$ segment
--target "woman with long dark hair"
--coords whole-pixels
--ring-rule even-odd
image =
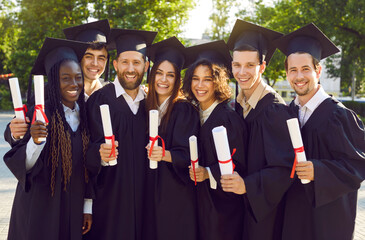
[[[59,39],[46,38],[32,70],[32,74],[47,75],[48,80],[47,99],[44,112],[49,124],[37,120],[33,121],[30,128],[22,140],[4,156],[4,161],[18,180],[18,182],[11,215],[8,240],[36,239],[81,239],[83,233],[87,232],[91,225],[91,218],[83,215],[83,209],[86,185],[88,181],[88,175],[85,166],[85,155],[89,139],[84,101],[83,78],[79,62],[89,44]],[[28,113],[30,120],[35,112],[31,109]],[[42,142],[39,138],[47,138]]]
[[[195,193],[193,184],[189,179],[188,167],[190,163],[189,144],[189,137],[198,134],[199,124],[199,117],[198,112],[194,106],[184,99],[180,91],[181,81],[181,77],[180,72],[184,64],[184,47],[177,38],[173,37],[155,44],[151,46],[150,53],[150,57],[154,64],[149,75],[148,92],[146,103],[147,111],[154,109],[159,110],[159,135],[163,140],[165,144],[164,150],[160,141],[159,147],[147,145],[147,152],[149,160],[158,162],[158,168],[149,170],[148,184],[150,203],[147,210],[150,214],[147,225],[148,239],[153,239],[152,235],[159,240],[168,240],[172,239],[177,240],[192,240],[197,239],[197,232],[195,198]]]
[[[227,47],[223,40],[210,43],[194,46],[187,49],[189,58],[193,62],[189,67],[186,72],[183,83],[183,90],[188,99],[193,102],[197,103],[200,110],[200,118],[201,128],[198,137],[198,146],[200,151],[199,160],[199,167],[195,169],[190,168],[190,177],[192,181],[197,181],[197,195],[199,230],[199,239],[220,240],[241,240],[242,236],[243,213],[244,209],[243,197],[232,193],[223,192],[220,182],[221,174],[220,170],[212,133],[212,129],[216,127],[222,126],[226,127],[230,150],[237,149],[232,158],[235,167],[234,170],[240,173],[244,172],[245,152],[245,139],[246,127],[243,121],[227,104],[231,95],[231,90],[228,84],[229,78],[228,67],[232,61]]]

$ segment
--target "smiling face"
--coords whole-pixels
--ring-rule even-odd
[[[83,86],[83,82],[81,70],[79,64],[74,61],[65,61],[67,62],[63,62],[60,66],[59,74],[60,84],[60,88],[61,100],[64,105],[72,109],[74,108],[75,101],[77,101],[82,90]]]
[[[200,106],[202,110],[206,110],[208,108],[213,104],[216,99],[215,98],[215,91],[214,87],[212,71],[211,70],[208,66],[204,65],[200,65],[195,68],[192,79],[191,84],[191,90],[195,97],[199,102]]]
[[[163,61],[158,67],[156,70],[154,83],[156,92],[157,93],[160,104],[172,94],[174,87],[176,76],[175,70],[173,66],[170,62],[166,61]]]
[[[147,70],[149,63],[144,60],[142,54],[136,51],[127,51],[120,53],[117,59],[112,62],[117,73],[118,79],[123,88],[127,90],[133,90],[137,88],[141,83],[143,79],[144,74]]]
[[[107,58],[108,54],[105,47],[99,50],[88,48],[85,53],[82,59],[81,64],[84,77],[86,81],[93,81],[98,80],[103,73],[104,73],[107,61]]]
[[[321,69],[320,64],[317,70],[313,64],[313,59],[311,55],[307,53],[294,53],[289,55],[287,59],[287,78],[291,86],[299,96],[301,104],[305,104],[308,100],[312,98],[318,89],[319,85],[318,85]]]
[[[233,75],[246,97],[250,97],[260,82],[261,76],[265,69],[266,64],[264,60],[261,66],[259,62],[258,51],[233,51],[232,71]]]

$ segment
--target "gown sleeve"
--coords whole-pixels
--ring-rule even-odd
[[[365,133],[363,124],[353,111],[343,108],[335,110],[333,117],[328,118],[329,120],[324,129],[324,133],[320,135],[324,137],[321,141],[324,145],[321,146],[328,149],[328,154],[321,155],[326,159],[308,159],[313,162],[314,168],[314,180],[312,185],[314,189],[314,203],[315,207],[319,207],[335,200],[345,194],[355,191],[360,188],[361,183],[365,177]],[[320,150],[322,152],[326,152],[326,149]],[[312,186],[306,186],[307,190]]]
[[[277,104],[272,104],[264,113],[260,115],[259,123],[256,129],[251,129],[252,134],[261,134],[261,141],[256,143],[249,143],[257,145],[249,149],[254,152],[264,151],[265,166],[257,171],[250,174],[244,178],[247,194],[244,195],[248,199],[249,205],[257,221],[264,219],[271,211],[275,209],[282,199],[285,193],[293,181],[290,177],[291,169],[294,159],[294,151],[292,147],[286,120],[291,118],[288,110],[285,105]],[[255,159],[248,159],[248,161],[255,161]]]

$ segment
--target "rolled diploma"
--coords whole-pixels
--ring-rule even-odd
[[[105,104],[101,105],[100,104],[100,109],[102,121],[103,129],[105,138],[106,137],[111,137],[113,134],[111,122],[109,107],[109,105]],[[112,166],[116,165],[117,163],[117,159],[115,159],[110,161],[109,160],[109,165]],[[105,143],[110,144],[112,144],[112,140],[110,139],[105,139]]]
[[[220,161],[226,161],[230,159],[231,159],[231,155],[230,150],[227,134],[226,128],[223,126],[218,126],[220,127],[215,127],[212,131],[214,141],[218,159]],[[232,174],[233,172],[233,165],[231,160],[230,162],[226,163],[220,163],[219,161],[220,172],[221,170],[221,175]]]
[[[149,132],[150,138],[155,138],[158,134],[158,110],[150,110],[149,113]],[[157,169],[158,165],[158,162],[156,161],[151,161],[150,159],[149,165],[151,169]],[[159,146],[158,145],[158,141],[156,139],[154,146],[155,147]],[[152,143],[152,142],[150,139],[150,147]]]
[[[19,78],[10,78],[9,81],[10,88],[12,97],[13,105],[14,109],[23,107],[20,90],[18,79]],[[23,111],[15,111],[16,118],[21,119],[25,120]]]
[[[43,75],[35,75],[34,78],[35,97],[35,104],[38,105],[42,105],[44,110],[44,79]],[[45,120],[42,114],[39,110],[36,110],[36,120],[43,121],[41,122],[45,123]],[[39,138],[38,141],[44,141],[47,139],[45,138]]]
[[[193,161],[196,161],[198,158],[197,143],[197,139],[194,135],[189,138],[190,157],[191,159],[191,164],[192,168],[194,163],[195,170],[196,169],[199,167],[199,163],[197,162],[193,163]]]
[[[303,144],[301,135],[300,130],[299,123],[297,118],[293,118],[286,121],[288,126],[289,132],[293,147],[295,149],[303,147]],[[297,161],[299,162],[303,162],[307,161],[305,153],[305,151],[301,152],[299,152],[295,155],[297,155]],[[310,182],[310,180],[306,180],[304,179],[300,181],[303,183],[301,184],[306,184]]]

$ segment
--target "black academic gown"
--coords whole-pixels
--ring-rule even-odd
[[[155,234],[155,239],[162,240],[193,240],[197,239],[198,229],[197,222],[196,195],[194,183],[190,180],[189,173],[190,158],[189,141],[189,137],[193,135],[198,136],[198,132],[200,127],[199,112],[188,102],[177,102],[174,106],[165,131],[159,127],[159,134],[163,139],[165,143],[165,149],[171,152],[172,163],[162,161],[158,163],[158,169],[148,169],[148,186],[151,200],[146,201],[151,203],[147,214],[155,215],[145,219],[147,220],[146,227],[156,229],[147,229],[148,236],[144,239],[152,240]],[[162,146],[160,140],[158,146]]]
[[[85,186],[84,167],[82,149],[82,142],[81,133],[79,129],[74,133],[69,126],[67,130],[70,132],[72,148],[72,173],[70,181],[65,192],[62,180],[62,159],[59,160],[59,166],[56,171],[55,190],[54,196],[51,196],[51,189],[50,185],[51,177],[51,169],[44,150],[49,147],[49,135],[46,144],[33,168],[28,171],[25,170],[26,148],[27,143],[31,136],[29,131],[19,143],[4,155],[4,160],[7,166],[18,180],[10,221],[8,240],[31,240],[35,239],[40,240],[78,240],[82,238],[83,212]]]
[[[236,148],[236,152],[233,156],[233,161],[235,165],[235,170],[241,175],[245,167],[245,150],[246,152],[245,138],[247,131],[246,126],[241,118],[228,106],[226,102],[222,102],[216,106],[206,121],[201,127],[198,139],[198,145],[200,152],[199,161],[199,165],[205,167],[209,167],[217,183],[217,189],[211,189],[209,179],[197,184],[198,218],[200,235],[199,239],[204,240],[242,240],[242,231],[244,207],[242,196],[232,193],[223,192],[220,182],[221,175],[212,133],[212,129],[219,126],[224,126],[227,130],[228,139],[231,152]]]
[[[133,114],[123,96],[116,98],[115,89],[114,84],[108,84],[91,95],[87,102],[87,111],[91,137],[87,157],[86,166],[96,183],[96,198],[93,202],[93,224],[91,230],[85,237],[85,239],[106,240],[123,239],[133,240],[137,240],[141,239],[142,230],[143,206],[145,195],[145,181],[146,171],[148,164],[146,151],[145,147],[147,143],[146,130],[145,100],[141,101],[136,115]],[[102,167],[99,150],[101,144],[105,142],[99,106],[103,104],[109,104],[113,133],[115,136],[115,140],[119,142],[118,152],[119,152],[117,165]]]
[[[365,176],[365,153],[364,126],[354,112],[346,108],[335,99],[329,98],[321,103],[301,129],[304,147],[307,159],[313,162],[314,168],[314,181],[308,184],[302,184],[297,178],[286,195],[285,215],[283,233],[283,240],[301,240],[351,240],[353,234],[356,214],[357,198],[357,191]],[[293,102],[290,106],[298,115],[298,110]]]
[[[244,225],[244,235],[243,239],[261,239],[259,240],[281,239],[281,234],[283,211],[283,196],[291,184],[290,173],[294,158],[294,154],[287,126],[286,120],[290,118],[288,107],[284,104],[280,103],[276,94],[268,93],[258,102],[256,107],[250,111],[245,120],[248,126],[248,142],[246,170],[244,178],[247,193],[244,195],[247,211],[245,212]],[[242,107],[236,102],[236,110],[243,119]]]

